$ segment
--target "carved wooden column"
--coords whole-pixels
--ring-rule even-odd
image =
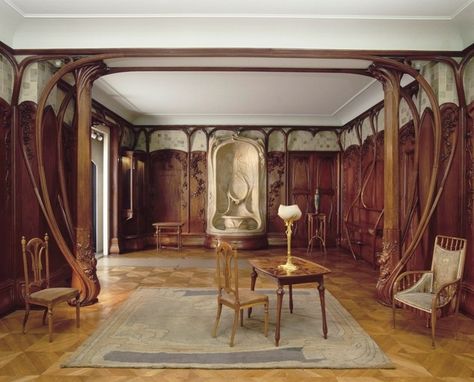
[[[99,77],[104,66],[99,64],[95,64],[79,68],[75,70],[76,91],[77,135],[77,146],[76,175],[77,179],[76,190],[76,200],[75,243],[74,253],[77,260],[84,271],[89,277],[97,280],[93,298],[88,300],[87,303],[92,303],[96,302],[100,289],[96,274],[96,258],[91,244],[92,226],[92,189],[91,166],[91,140],[90,136],[91,118],[91,108],[92,104],[91,93],[93,81]],[[80,281],[77,275],[73,274],[73,285],[80,286]]]
[[[110,192],[111,198],[111,220],[110,245],[109,252],[112,256],[120,253],[119,233],[119,220],[120,216],[119,209],[120,192],[119,183],[119,156],[120,138],[119,129],[115,126],[110,129],[111,135],[110,154],[111,186]]]
[[[390,289],[391,285],[387,282],[389,277],[393,270],[399,262],[401,257],[400,244],[400,200],[399,147],[398,137],[399,127],[400,76],[396,72],[383,68],[375,68],[373,71],[374,76],[383,83],[384,95],[384,201],[384,216],[383,247],[382,254],[379,260],[380,266],[380,273],[376,288],[378,300],[385,304],[391,304],[391,293]]]

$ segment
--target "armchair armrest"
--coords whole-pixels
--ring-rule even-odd
[[[461,279],[459,278],[455,280],[444,284],[439,287],[438,291],[436,291],[433,298],[432,307],[433,311],[443,307],[450,303],[455,295],[457,294],[460,287]]]
[[[421,280],[423,276],[428,274],[432,275],[434,273],[430,270],[421,270],[419,271],[407,271],[400,274],[395,281],[393,285],[392,292],[392,298],[398,291],[407,289],[412,287],[417,284]]]

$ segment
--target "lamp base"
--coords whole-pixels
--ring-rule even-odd
[[[290,272],[294,271],[298,269],[298,267],[292,263],[291,258],[288,258],[286,264],[279,265],[278,268],[279,269],[285,270],[286,272]]]

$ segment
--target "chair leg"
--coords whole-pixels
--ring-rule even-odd
[[[43,312],[43,316],[42,323],[44,326],[46,323],[46,319],[48,311],[48,309],[49,308],[45,307]]]
[[[268,302],[264,304],[264,334],[267,338],[268,334],[268,330],[269,314],[269,306]]]
[[[212,336],[215,337],[217,336],[217,330],[221,314],[222,310],[222,304],[220,303],[218,303],[218,307],[215,324],[214,325]]]
[[[27,333],[26,332],[26,325],[28,320],[30,309],[30,307],[28,303],[25,306],[25,313],[23,323],[23,334]]]
[[[79,328],[80,328],[80,298],[79,294],[76,298],[76,327]]]
[[[432,347],[435,348],[435,330],[437,314],[436,316],[436,310],[431,313],[431,325],[432,343]]]
[[[240,309],[240,326],[243,327],[243,309]]]
[[[393,298],[392,301],[392,323],[394,329],[395,327],[396,305],[395,298]]]
[[[52,307],[50,304],[48,307],[48,326],[49,338],[49,342],[52,342],[53,321],[53,314]]]
[[[240,308],[237,308],[235,309],[233,326],[232,330],[230,342],[230,346],[233,347],[234,343],[235,334],[236,332],[239,320],[239,314]]]

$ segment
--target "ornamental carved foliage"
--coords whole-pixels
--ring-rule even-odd
[[[191,176],[195,181],[197,186],[190,196],[194,197],[198,197],[205,194],[206,190],[206,177],[200,165],[201,164],[206,162],[206,152],[191,152],[190,167],[190,172]]]
[[[0,129],[3,136],[3,142],[4,173],[3,177],[4,181],[5,199],[4,203],[6,208],[8,208],[11,198],[11,157],[12,153],[11,146],[11,110],[10,106],[6,103],[0,101]]]
[[[22,142],[25,150],[27,159],[31,161],[34,157],[34,151],[33,147],[35,138],[34,134],[36,111],[36,105],[32,102],[27,101],[20,104],[19,107],[20,131],[21,131]]]
[[[96,272],[96,266],[97,262],[91,243],[91,230],[86,228],[76,228],[76,260],[77,260],[88,279],[94,283],[94,284],[99,285],[99,283]]]
[[[191,183],[195,185],[194,187],[191,187],[191,198],[199,198],[201,202],[199,205],[198,215],[198,219],[202,222],[204,232],[206,228],[205,203],[206,199],[207,183],[207,159],[206,152],[192,152],[190,156],[190,171]]]
[[[271,212],[276,204],[275,203],[280,200],[281,196],[281,190],[284,184],[283,178],[285,171],[285,153],[281,152],[271,152],[267,154],[267,159],[268,177],[273,180],[268,186],[268,204],[269,212]]]
[[[378,263],[380,267],[380,272],[379,277],[378,284],[382,284],[386,283],[392,272],[392,260],[393,256],[397,256],[399,252],[399,245],[398,241],[394,240],[383,240],[383,246],[381,255],[378,260]]]
[[[399,134],[399,138],[400,144],[402,147],[406,147],[415,145],[416,141],[414,124],[413,121],[409,121],[404,127],[400,129]]]
[[[466,203],[467,215],[467,224],[472,227],[473,222],[474,206],[474,138],[474,104],[471,104],[468,113],[468,121],[466,131],[466,185],[467,199]]]
[[[451,155],[454,148],[453,145],[453,135],[456,131],[458,125],[459,119],[459,114],[456,105],[452,104],[448,104],[447,106],[442,107],[441,111],[442,139],[441,156],[440,160],[442,164],[447,161]]]

